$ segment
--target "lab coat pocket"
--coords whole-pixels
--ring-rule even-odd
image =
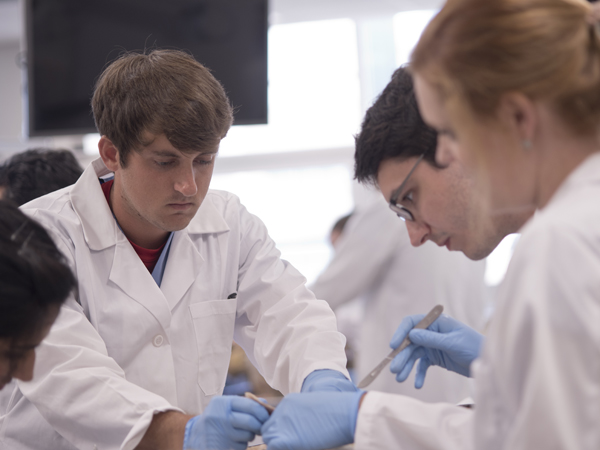
[[[195,303],[189,306],[193,322],[199,359],[199,365],[198,382],[204,394],[208,396],[220,394],[224,387],[231,354],[237,303],[237,299],[224,299]]]

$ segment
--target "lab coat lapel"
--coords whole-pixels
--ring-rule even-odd
[[[106,167],[99,157],[89,165],[70,191],[70,196],[74,209],[80,220],[86,242],[91,250],[98,251],[103,250],[116,244],[118,234],[118,228],[101,188],[98,178],[112,173]]]
[[[205,260],[202,255],[211,250],[201,247],[203,241],[201,234],[220,234],[218,241],[224,240],[220,238],[230,229],[222,215],[207,197],[186,229],[175,233],[166,266],[161,288],[166,298],[171,310],[180,302],[199,275]],[[217,252],[210,257],[211,264],[217,265],[217,269],[224,267],[220,259],[220,253]],[[212,276],[204,282],[219,286],[221,282],[217,277]],[[202,270],[204,276],[214,271]],[[212,267],[208,269],[216,269]]]
[[[113,261],[109,277],[109,280],[117,286],[130,297],[145,307],[158,321],[167,333],[170,329],[171,315],[169,307],[162,292],[152,277],[149,271],[145,267],[133,248],[121,232],[119,235],[115,249]]]
[[[111,174],[99,157],[88,166],[71,191],[70,195],[75,211],[80,219],[86,241],[90,250],[95,251],[109,251],[114,245],[114,254],[109,276],[109,280],[130,297],[142,305],[155,316],[166,332],[170,328],[171,314],[164,296],[124,235],[119,229],[103,194],[98,178]]]
[[[169,253],[162,282],[160,288],[166,299],[171,312],[180,301],[199,275],[204,259],[192,241],[188,233],[185,230],[175,233]]]

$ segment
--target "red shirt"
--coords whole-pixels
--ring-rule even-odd
[[[134,243],[128,239],[130,243],[148,270],[152,273],[157,262],[166,243],[166,242],[157,249],[147,249],[139,246]],[[101,186],[106,199],[109,206],[112,210],[110,199],[110,191],[112,187],[114,179],[101,184]]]

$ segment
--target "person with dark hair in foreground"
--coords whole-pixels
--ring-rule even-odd
[[[34,199],[46,194],[71,185],[77,181],[83,171],[72,152],[64,149],[35,148],[14,155],[0,166],[0,198],[11,201],[20,206]]]
[[[24,205],[23,209],[48,228],[75,269],[79,282],[78,297],[69,297],[44,345],[39,348],[35,381],[18,384],[12,401],[6,406],[0,438],[11,450],[35,450],[43,441],[45,450],[71,450],[77,448],[128,449],[245,449],[268,416],[267,409],[252,400],[237,396],[222,396],[234,338],[271,386],[283,393],[326,390],[351,391],[357,403],[359,395],[345,368],[344,337],[337,331],[334,312],[305,287],[305,278],[281,258],[263,223],[244,208],[234,194],[209,189],[219,145],[233,122],[232,108],[224,90],[208,69],[181,50],[154,50],[147,53],[126,53],[108,66],[98,80],[92,100],[93,114],[100,134],[99,155],[73,186],[50,194]]]
[[[15,206],[5,201],[0,201],[0,390],[13,378],[28,382],[32,379],[35,356],[35,349],[48,333],[59,312],[60,307],[76,286],[75,279],[65,260],[46,231],[32,219],[28,217]]]

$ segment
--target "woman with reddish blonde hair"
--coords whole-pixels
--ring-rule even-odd
[[[437,163],[443,166],[459,158],[473,173],[488,213],[537,210],[535,217],[520,230],[521,236],[496,302],[497,308],[481,351],[482,338],[457,322],[444,329],[434,323],[429,330],[411,330],[415,320],[393,339],[399,344],[407,334],[413,343],[392,362],[392,369],[402,380],[418,361],[417,374],[422,380],[430,364],[473,375],[476,387],[475,410],[447,404],[426,404],[404,397],[371,392],[362,397],[357,416],[346,412],[341,393],[320,402],[301,396],[263,425],[263,436],[271,449],[318,449],[323,442],[355,443],[355,449],[506,449],[600,449],[600,219],[600,7],[578,0],[449,0],[425,30],[413,54],[411,68],[422,118],[438,132]],[[310,432],[311,420],[313,428],[326,421],[319,434]]]
[[[496,311],[480,357],[470,369],[476,380],[476,411],[455,433],[464,439],[463,448],[508,449],[600,449],[600,337],[597,324],[600,317],[600,159],[600,41],[597,6],[575,0],[450,0],[427,28],[411,57],[416,93],[424,120],[438,132],[437,162],[443,165],[458,157],[474,172],[490,213],[537,208],[537,216],[521,229],[522,234],[499,294]],[[431,432],[454,429],[450,411],[444,420],[432,422]],[[435,434],[447,438],[422,447],[452,448],[457,442],[449,435]],[[425,367],[436,359],[434,349],[413,351],[426,359]],[[438,356],[460,350],[459,346]]]

